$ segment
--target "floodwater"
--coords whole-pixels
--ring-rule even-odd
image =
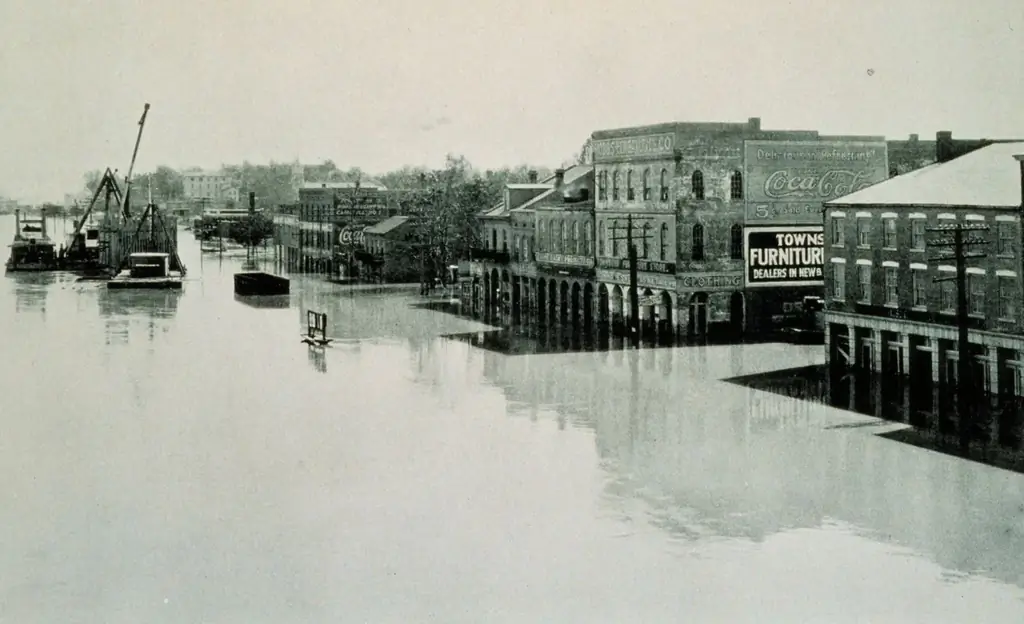
[[[821,347],[769,344],[510,355],[444,336],[486,331],[485,325],[417,307],[416,290],[356,290],[295,278],[291,298],[241,302],[233,296],[231,277],[243,260],[200,253],[189,233],[181,234],[188,280],[181,294],[112,291],[62,275],[8,276],[0,284],[0,322],[6,363],[0,381],[0,622],[828,622],[1024,622],[1024,476],[879,437],[899,424],[726,382],[722,379],[822,362]],[[300,342],[307,308],[327,313],[334,345],[319,351]],[[0,240],[10,240],[10,220],[0,226]]]

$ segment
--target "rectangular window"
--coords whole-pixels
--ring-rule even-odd
[[[885,305],[894,306],[898,305],[898,267],[887,266],[884,268],[885,288]]]
[[[1001,221],[997,222],[998,244],[997,254],[1002,256],[1013,257],[1014,251],[1015,224],[1010,222]]]
[[[863,303],[871,303],[871,265],[858,265],[859,283],[860,290],[859,293],[859,301]]]
[[[844,227],[845,219],[841,218],[833,217],[831,231],[831,246],[842,247],[844,243]]]
[[[985,315],[985,286],[986,284],[985,275],[972,273],[967,275],[968,299],[969,313],[973,315]]]
[[[845,264],[839,263],[832,263],[833,281],[832,297],[836,300],[845,300],[845,286],[846,268]]]
[[[947,313],[955,313],[957,302],[956,284],[955,280],[940,281],[940,311]],[[943,276],[948,276],[951,274],[947,273]]]
[[[888,218],[884,220],[884,248],[896,248],[897,244],[896,229],[896,220],[893,218]]]
[[[913,280],[913,307],[925,307],[926,305],[927,271],[918,269],[912,272]]]
[[[925,250],[925,230],[926,222],[922,219],[915,219],[911,221],[912,245],[912,249],[917,250]]]
[[[858,245],[862,247],[869,247],[870,245],[871,222],[869,218],[858,218],[857,223]]]
[[[999,295],[999,317],[1003,319],[1016,319],[1016,296],[1017,298],[1016,278],[1005,276],[998,277]]]

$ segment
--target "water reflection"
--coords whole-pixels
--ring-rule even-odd
[[[51,272],[42,272],[38,273],[21,273],[7,274],[4,279],[11,280],[13,287],[16,313],[39,312],[45,314],[47,299],[52,287],[57,281],[56,274]]]
[[[259,309],[286,309],[292,306],[292,299],[291,295],[272,295],[242,296],[236,294],[234,297],[235,301],[247,306]]]
[[[1004,478],[1005,473],[977,471],[970,463],[934,454],[907,452],[907,447],[850,429],[826,429],[825,424],[836,417],[824,405],[707,379],[736,369],[739,356],[725,348],[706,349],[702,357],[687,357],[670,373],[644,364],[654,360],[654,352],[627,352],[625,366],[580,357],[567,362],[543,357],[508,358],[485,352],[484,376],[504,391],[510,403],[530,406],[528,411],[563,415],[573,426],[594,431],[597,452],[610,475],[603,500],[610,514],[662,528],[683,542],[714,536],[759,541],[781,532],[843,524],[847,531],[931,555],[941,566],[974,574],[985,574],[1009,583],[1024,584],[1024,533],[1018,522],[1024,513],[1022,480]],[[774,360],[788,359],[780,345]],[[704,372],[688,367],[703,360]]]
[[[311,366],[318,372],[323,374],[327,373],[327,363],[326,348],[312,345],[308,345],[308,358]]]
[[[822,365],[781,370],[757,375],[736,377],[727,381],[766,392],[797,398],[799,405],[809,406],[798,410],[814,412],[813,403],[822,404],[910,426],[882,434],[887,438],[950,454],[962,454],[959,445],[959,418],[956,412],[957,398],[955,388],[910,383],[907,379],[859,370],[838,370]],[[970,458],[993,466],[1024,473],[1024,405],[1019,397],[989,395],[974,403]]]
[[[111,291],[102,287],[97,298],[101,317],[137,317],[159,319],[168,319],[173,318],[177,311],[180,299],[185,293],[168,290],[121,290]]]

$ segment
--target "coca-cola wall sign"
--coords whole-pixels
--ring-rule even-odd
[[[824,252],[824,235],[822,226],[778,226],[774,227],[745,227],[746,283],[747,287],[815,286],[823,286]]]
[[[744,148],[744,194],[746,205],[746,223],[751,224],[788,224],[821,223],[823,203],[852,193],[888,179],[887,147],[885,142],[812,141],[746,141]]]

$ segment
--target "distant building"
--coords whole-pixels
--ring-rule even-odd
[[[929,165],[825,204],[825,326],[827,359],[833,363],[879,371],[886,375],[909,375],[913,383],[956,386],[961,362],[969,358],[986,390],[1024,396],[1024,301],[1022,285],[1022,198],[1024,194],[1024,165],[1016,161],[1024,155],[1024,142],[990,144],[945,162]],[[956,281],[933,282],[936,277],[955,275],[954,261],[930,259],[942,252],[927,247],[928,227],[956,223],[986,223],[991,229],[970,234],[987,238],[990,244],[979,249],[986,256],[968,260],[967,285],[969,301],[971,355],[957,353]]]
[[[197,200],[218,201],[239,201],[239,191],[233,185],[228,175],[222,171],[194,169],[182,173],[184,192],[186,198]]]
[[[890,178],[933,164],[945,162],[991,144],[1011,142],[1016,142],[1023,139],[954,139],[951,131],[938,131],[935,140],[920,140],[918,134],[911,134],[907,140],[887,140],[889,171]]]

